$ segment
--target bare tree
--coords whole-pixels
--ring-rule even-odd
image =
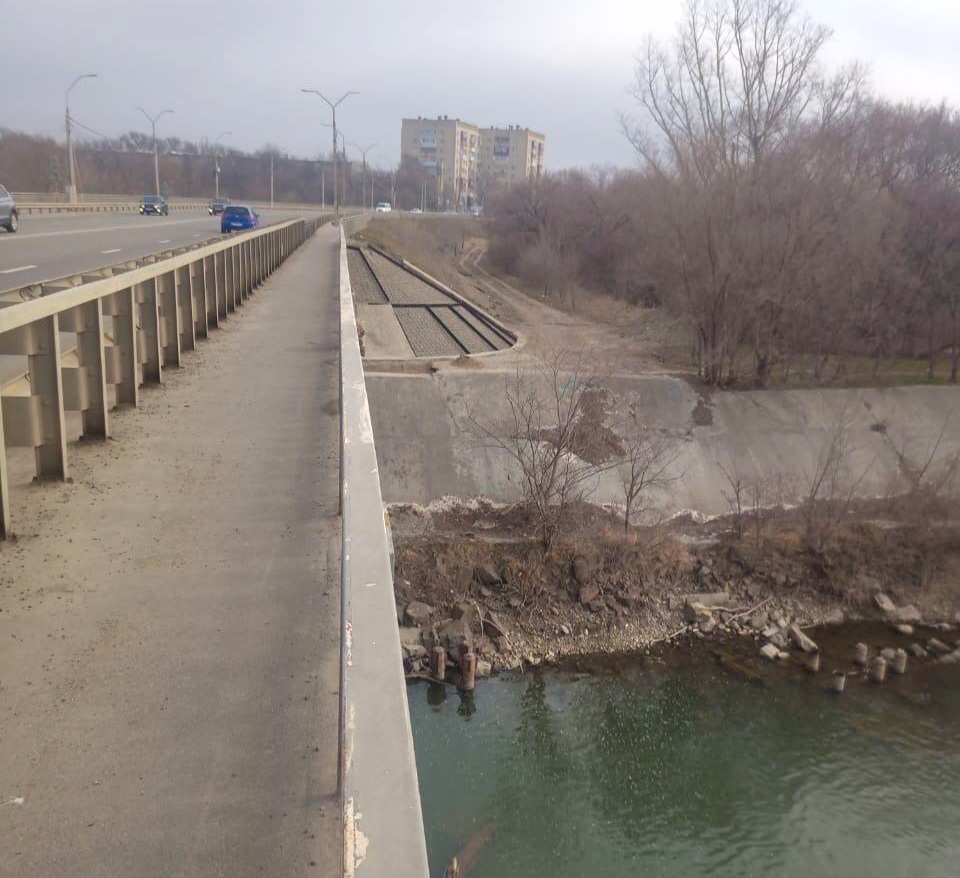
[[[671,474],[670,470],[680,455],[673,438],[665,433],[641,429],[625,440],[625,453],[618,467],[624,499],[624,533],[628,535],[634,513],[640,513],[645,509],[644,500],[649,491],[659,488],[682,478],[682,474]]]
[[[520,366],[504,381],[504,398],[508,415],[503,423],[493,423],[470,416],[472,421],[494,446],[507,453],[519,469],[523,496],[536,524],[537,534],[545,550],[549,551],[568,526],[572,509],[593,491],[599,474],[616,465],[623,451],[616,436],[604,423],[607,393],[600,375],[588,368],[582,354],[577,356],[562,352],[547,360],[538,361],[530,367]]]
[[[893,446],[901,473],[907,479],[909,497],[914,501],[914,509],[919,516],[928,517],[942,499],[955,490],[960,469],[960,449],[944,455],[941,450],[946,431],[954,412],[950,412],[944,419],[936,437],[918,458],[909,450],[906,442]],[[885,432],[884,437],[892,443],[889,434]]]
[[[851,471],[853,449],[850,443],[851,425],[846,411],[842,411],[822,444],[814,470],[810,474],[804,500],[804,518],[805,534],[810,546],[821,552],[850,512],[859,496],[862,484],[872,466],[872,461],[857,475]]]
[[[721,489],[721,493],[728,506],[733,519],[734,533],[737,540],[742,539],[744,532],[744,525],[745,515],[744,511],[748,488],[747,482],[740,473],[735,460],[728,469],[717,460],[717,464],[727,483],[727,487]]]

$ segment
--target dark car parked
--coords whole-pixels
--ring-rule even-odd
[[[258,227],[259,215],[251,207],[244,205],[232,205],[225,208],[221,217],[221,232],[226,233],[237,230],[254,229]]]
[[[208,210],[211,215],[218,215],[223,213],[225,208],[230,205],[230,199],[218,197],[213,199],[209,205]]]
[[[5,187],[0,184],[0,225],[7,229],[8,232],[15,233],[18,229],[19,223],[15,200]]]
[[[141,198],[138,212],[142,215],[168,215],[169,207],[166,199],[161,196],[151,195],[146,195]]]

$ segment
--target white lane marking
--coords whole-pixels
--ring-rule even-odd
[[[159,241],[160,244],[166,244],[171,242],[171,239],[164,239]]]
[[[114,249],[110,249],[102,251],[101,250],[101,254],[104,255],[120,252],[122,248],[112,248]]]
[[[0,274],[10,274],[18,272],[36,268],[36,265],[26,265],[17,267],[0,271]]]
[[[16,235],[0,236],[0,241],[8,240],[14,242],[34,238],[44,238],[60,236],[89,234],[105,232],[117,232],[143,230],[144,226],[137,224],[118,226],[89,228],[27,233],[20,232]],[[197,219],[162,221],[153,220],[151,224],[164,226],[173,225],[197,224],[203,222],[209,223],[209,218],[197,218]]]

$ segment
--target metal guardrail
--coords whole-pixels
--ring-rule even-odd
[[[343,812],[343,874],[348,878],[428,878],[428,861],[393,590],[393,569],[348,267],[345,225],[353,232],[366,218],[341,223],[340,258],[340,286],[341,499],[342,523],[341,584],[342,614],[340,786]]]
[[[64,480],[68,475],[66,411],[80,411],[82,438],[108,438],[110,404],[137,406],[140,385],[162,382],[163,368],[180,365],[182,351],[191,350],[252,294],[257,286],[324,222],[324,217],[289,221],[238,236],[219,240],[134,268],[119,267],[117,273],[27,301],[0,307],[0,355],[22,356],[27,362],[25,392],[0,397],[0,538],[11,535],[11,518],[6,447],[33,447],[37,480]],[[75,348],[75,355],[64,361],[64,347]]]
[[[137,211],[140,201],[138,196],[89,195],[74,203],[67,201],[64,196],[50,193],[13,193],[18,213],[28,214],[92,212],[118,212]],[[316,204],[275,202],[272,206],[269,202],[237,200],[237,202],[261,209],[277,209],[307,211],[329,211],[330,207]],[[210,202],[210,198],[177,198],[167,201],[170,209],[176,211],[202,211],[207,209]],[[342,207],[346,211],[352,208]]]

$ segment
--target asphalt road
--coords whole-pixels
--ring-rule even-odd
[[[135,214],[78,213],[71,215],[42,215],[21,217],[20,231],[15,234],[0,231],[0,292],[82,271],[86,271],[134,258],[219,236],[220,232],[219,218],[205,213],[174,214],[167,217],[146,217]],[[261,223],[268,224],[301,216],[300,212],[287,209],[261,209]]]

